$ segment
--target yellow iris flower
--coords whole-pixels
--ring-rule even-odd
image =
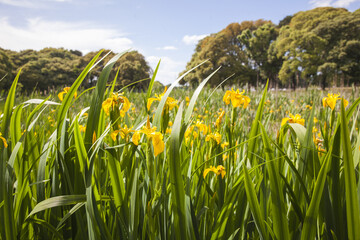
[[[115,107],[119,107],[122,102],[123,105],[120,111],[120,116],[124,118],[125,114],[130,108],[131,103],[129,101],[126,97],[121,95],[117,93],[112,93],[112,95],[111,97],[106,99],[102,104],[102,107],[107,115],[109,115],[110,111],[111,109],[112,111]]]
[[[86,130],[86,126],[80,125],[79,124],[79,128],[80,132],[85,132]]]
[[[217,128],[220,128],[220,126],[223,116],[224,118],[225,112],[226,111],[222,111],[219,115],[219,116],[216,120],[215,124]]]
[[[221,140],[221,134],[220,134],[217,132],[213,133],[210,133],[206,136],[205,141],[210,141],[212,138],[215,142],[216,141],[217,144],[220,144]]]
[[[147,126],[142,126],[144,127],[140,130],[135,131],[135,132],[132,137],[132,141],[135,145],[139,145],[140,135],[141,133],[145,134],[148,138],[150,141],[151,139],[154,149],[154,153],[155,157],[164,151],[165,145],[164,146],[163,136],[160,132],[156,132],[156,127],[150,127],[149,119],[148,118]]]
[[[8,146],[6,139],[3,137],[2,138],[2,133],[0,133],[0,138],[3,142],[5,148],[9,147]]]
[[[242,105],[244,109],[247,108],[247,107],[251,100],[250,99],[250,98],[244,95],[243,96],[244,90],[240,93],[239,90],[234,91],[232,87],[231,91],[226,91],[225,95],[223,97],[223,101],[224,101],[226,105],[230,104],[230,100],[234,108],[235,107],[239,107]]]
[[[111,133],[111,135],[110,135],[114,142],[115,140],[116,142],[116,138],[119,133],[122,139],[128,138],[126,137],[130,134],[128,133],[136,132],[130,128],[129,129],[125,123],[125,125],[122,129],[121,127],[120,130],[116,130]]]
[[[329,107],[333,110],[334,110],[337,100],[341,100],[340,95],[341,94],[330,94],[330,92],[327,96],[322,99],[323,106],[326,107],[328,106]],[[348,104],[348,101],[344,99],[345,108]]]
[[[285,125],[287,122],[290,123],[296,123],[300,124],[304,126],[305,120],[301,118],[301,115],[297,114],[294,116],[294,115],[290,113],[288,119],[287,117],[282,119],[281,126]]]
[[[61,102],[62,100],[63,102],[63,98],[64,94],[68,93],[68,92],[70,89],[70,87],[65,87],[62,92],[59,93],[58,96]],[[74,97],[75,99],[77,96],[77,92],[75,92]]]
[[[204,170],[203,177],[205,178],[208,173],[210,172],[214,172],[217,176],[221,174],[221,176],[223,179],[226,173],[225,168],[221,165],[216,166],[218,167],[211,166],[208,168]]]
[[[155,94],[155,98],[149,98],[147,102],[147,108],[149,111],[152,104],[155,101],[159,101],[159,103],[167,90],[167,87],[165,87],[165,89],[163,93],[159,95],[157,94]],[[165,107],[168,107],[170,111],[171,110],[176,106],[177,106],[178,101],[171,97],[168,97],[165,104]]]
[[[199,130],[199,132],[201,132],[205,135],[206,135],[208,131],[208,127],[204,124],[203,123],[202,121],[198,120],[197,121],[195,124],[195,125]]]

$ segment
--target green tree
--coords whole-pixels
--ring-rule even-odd
[[[246,29],[254,30],[270,21],[258,20],[256,21],[245,21],[240,24],[238,23],[233,23],[227,26],[226,28],[215,34],[212,34],[199,41],[195,49],[195,51],[191,59],[187,64],[186,68],[180,75],[206,60],[209,60],[207,62],[187,75],[181,82],[181,84],[189,83],[191,85],[196,85],[198,84],[215,70],[221,66],[219,72],[212,77],[209,82],[212,86],[216,86],[228,77],[234,74],[233,78],[227,82],[227,84],[236,83],[244,84],[246,83],[250,83],[254,84],[256,79],[256,73],[251,67],[246,54],[241,48],[241,44],[237,37],[239,35]]]
[[[297,13],[293,17],[288,25],[283,26],[280,30],[279,36],[274,43],[274,51],[277,57],[284,57],[284,62],[279,72],[279,78],[285,84],[291,85],[295,88],[301,82],[303,87],[309,84],[320,84],[324,89],[331,79],[337,78],[339,74],[348,75],[356,73],[356,56],[350,53],[350,49],[356,49],[358,44],[354,43],[359,40],[359,21],[357,12],[351,13],[342,8],[337,8],[325,7]]]
[[[114,79],[117,69],[120,69],[117,82],[118,87],[126,86],[127,85],[140,80],[149,79],[152,72],[152,70],[149,65],[146,61],[144,56],[137,51],[132,51],[123,55],[114,66],[114,67],[110,74],[110,79]],[[101,54],[100,58],[105,56],[108,52],[109,53],[103,61],[98,64],[90,73],[86,82],[85,85],[87,87],[94,85],[96,81],[99,77],[102,70],[104,66],[111,58],[115,56],[115,53],[109,51],[111,50],[106,50]],[[85,67],[90,60],[98,53],[96,52],[90,52],[80,59],[80,68]],[[145,80],[140,82],[133,85],[134,88],[140,89],[144,89],[148,87],[149,80]]]
[[[10,88],[12,81],[14,78],[15,77],[13,73],[14,71],[14,65],[11,60],[6,51],[5,50],[0,48],[0,89],[6,89]]]
[[[242,49],[246,52],[250,62],[252,62],[252,65],[257,73],[257,82],[262,79],[270,79],[270,86],[276,87],[277,72],[279,71],[281,64],[281,59],[274,57],[270,57],[268,52],[271,43],[277,38],[278,34],[278,30],[273,23],[268,23],[263,25],[252,31],[249,29],[247,29],[240,34],[238,38],[242,45]]]

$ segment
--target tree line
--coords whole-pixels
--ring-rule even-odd
[[[254,86],[265,83],[269,79],[270,87],[285,87],[289,88],[306,87],[314,85],[324,88],[331,86],[346,86],[359,83],[360,69],[360,9],[350,12],[343,8],[322,7],[296,13],[281,20],[278,25],[266,20],[246,21],[239,23],[233,23],[217,33],[210,35],[199,41],[192,56],[185,69],[180,75],[206,60],[209,60],[182,79],[182,84],[196,85],[219,67],[222,69],[209,80],[211,85],[216,86],[231,75],[232,77],[224,83]]]
[[[19,81],[23,91],[30,92],[36,89],[41,91],[45,91],[71,85],[85,67],[98,52],[90,52],[84,55],[80,51],[74,50],[68,50],[61,48],[45,48],[39,51],[31,50],[25,50],[18,52],[0,48],[0,84],[0,89],[9,89],[15,76],[21,67],[22,71]],[[144,89],[147,87],[152,70],[146,61],[143,55],[136,51],[132,51],[123,55],[115,65],[110,75],[110,79],[114,79],[117,69],[120,69],[117,82],[119,87],[128,85],[139,80],[139,82],[133,85],[138,89]],[[109,53],[104,60],[94,67],[83,83],[83,87],[87,88],[95,85],[101,71],[108,60],[109,60],[116,54],[107,50],[101,53],[100,59]]]
[[[195,86],[217,69],[222,68],[208,81],[212,86],[216,86],[231,76],[222,86],[233,84],[255,86],[263,84],[269,79],[270,87],[284,87],[289,88],[306,87],[316,85],[324,88],[328,86],[346,86],[359,83],[360,69],[360,9],[352,12],[342,8],[323,7],[301,12],[285,17],[277,25],[269,21],[261,19],[254,21],[244,21],[240,23],[232,23],[217,33],[212,34],[199,41],[192,56],[185,69],[180,75],[208,59],[208,61],[188,74],[180,83]],[[96,52],[91,52],[84,55],[79,51],[60,48],[46,48],[39,51],[31,50],[26,50],[18,52],[0,48],[0,89],[8,89],[20,67],[22,71],[20,83],[24,91],[31,91],[36,88],[43,91],[71,84],[90,61],[95,56]],[[110,78],[115,77],[116,69],[120,69],[117,83],[120,87],[151,77],[152,71],[143,55],[135,50],[124,55],[116,64]],[[90,87],[94,85],[104,65],[116,53],[110,53],[107,58],[95,67],[84,83],[84,87]],[[149,80],[136,83],[134,87],[145,90]],[[104,51],[103,56],[108,52]]]

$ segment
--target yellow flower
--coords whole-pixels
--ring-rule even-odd
[[[140,131],[135,131],[135,132],[132,137],[132,141],[135,145],[139,145],[140,135]]]
[[[65,87],[62,92],[59,93],[58,96],[61,102],[62,100],[63,102],[63,98],[64,94],[68,93],[68,92],[70,89],[70,87]],[[77,96],[77,92],[75,92],[74,97],[75,99]]]
[[[92,140],[92,144],[94,144],[95,143],[97,138],[96,133],[94,130]]]
[[[191,134],[194,128],[194,126],[191,126],[187,128],[184,135],[185,139],[185,141],[187,144],[190,139],[191,135]]]
[[[1,139],[3,143],[5,148],[9,147],[8,146],[6,139],[3,137],[2,138],[2,133],[0,133],[0,139]]]
[[[130,109],[130,105],[131,105],[129,101],[126,97],[121,95],[117,93],[112,93],[112,96],[108,98],[102,103],[102,107],[104,111],[108,116],[110,112],[110,110],[114,110],[114,108],[118,108],[122,102],[122,104],[123,104],[121,109],[120,112],[121,117],[124,117],[126,112]]]
[[[314,119],[314,123],[317,123],[319,121],[315,116]]]
[[[221,144],[221,146],[223,149],[228,146],[229,146],[229,142],[225,142]]]
[[[197,121],[195,124],[195,125],[199,130],[199,132],[201,132],[205,135],[206,135],[208,131],[208,127],[204,124],[203,123],[202,121],[198,120]]]
[[[155,132],[151,134],[150,137],[152,139],[152,143],[154,148],[154,155],[156,156],[164,151],[164,146],[163,135],[159,132]]]
[[[163,135],[159,132],[156,132],[156,127],[152,127],[151,129],[149,119],[149,117],[147,123],[141,130],[136,130],[132,137],[132,142],[136,145],[140,144],[139,143],[140,137],[140,133],[141,133],[145,134],[148,138],[148,140],[151,140],[154,148],[154,153],[155,157],[159,154],[163,152],[165,147],[163,139]]]
[[[171,134],[172,130],[171,128],[167,128],[166,130],[166,134]]]
[[[225,114],[225,111],[222,111],[219,116],[216,120],[215,124],[217,128],[220,128],[220,126],[222,119]]]
[[[307,108],[311,110],[312,108],[312,106],[308,105],[306,105],[306,109]]]
[[[330,94],[330,92],[327,96],[322,99],[323,106],[326,107],[328,106],[329,107],[333,110],[334,110],[337,100],[341,100],[340,95],[341,94]],[[348,104],[348,101],[344,99],[345,108]]]
[[[216,144],[220,144],[221,140],[221,134],[220,134],[217,132],[213,133],[215,134],[211,133],[210,133],[206,136],[205,141],[210,141],[212,139],[218,143]]]
[[[86,128],[86,126],[80,125],[79,126],[80,132],[85,132]]]
[[[250,101],[250,98],[244,95],[243,96],[244,90],[240,93],[238,88],[238,90],[234,91],[232,88],[231,91],[226,91],[225,95],[223,97],[223,101],[224,101],[226,105],[230,104],[230,100],[234,108],[235,107],[240,107],[242,104],[244,109],[247,107]]]
[[[294,116],[293,114],[289,114],[290,118],[286,118],[288,117],[282,119],[281,126],[285,125],[287,122],[290,123],[296,123],[300,124],[304,126],[305,120],[301,118],[301,115],[297,114]]]
[[[210,172],[214,172],[217,176],[221,174],[221,176],[223,179],[226,173],[225,168],[221,165],[216,166],[218,167],[211,166],[208,168],[204,170],[203,177],[205,178],[208,173]]]
[[[149,111],[152,104],[154,101],[158,101],[160,102],[165,93],[167,89],[167,87],[165,87],[165,89],[163,93],[159,95],[157,94],[155,94],[155,98],[149,98],[147,104],[147,108]],[[178,101],[171,97],[168,97],[165,104],[165,107],[168,107],[170,111],[171,110],[176,106]]]
[[[111,139],[112,137],[113,141],[115,141],[118,134],[120,133],[121,138],[123,139],[128,138],[126,137],[130,134],[128,133],[136,132],[130,128],[129,129],[125,123],[125,125],[122,129],[121,127],[120,130],[116,130],[111,133]]]

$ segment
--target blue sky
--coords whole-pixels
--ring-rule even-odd
[[[143,54],[152,68],[156,66],[158,59],[162,60],[157,79],[165,84],[173,82],[184,68],[191,57],[198,40],[209,34],[218,32],[232,22],[240,22],[246,20],[256,20],[260,18],[272,21],[276,24],[287,15],[321,6],[345,7],[352,12],[360,7],[360,0],[246,0],[225,0],[221,1],[207,0],[180,1],[140,0],[128,1],[98,0],[0,0],[0,47],[13,50],[34,49],[38,50],[47,47],[61,47],[80,50],[84,53],[104,48],[119,52],[130,48],[138,51]]]

